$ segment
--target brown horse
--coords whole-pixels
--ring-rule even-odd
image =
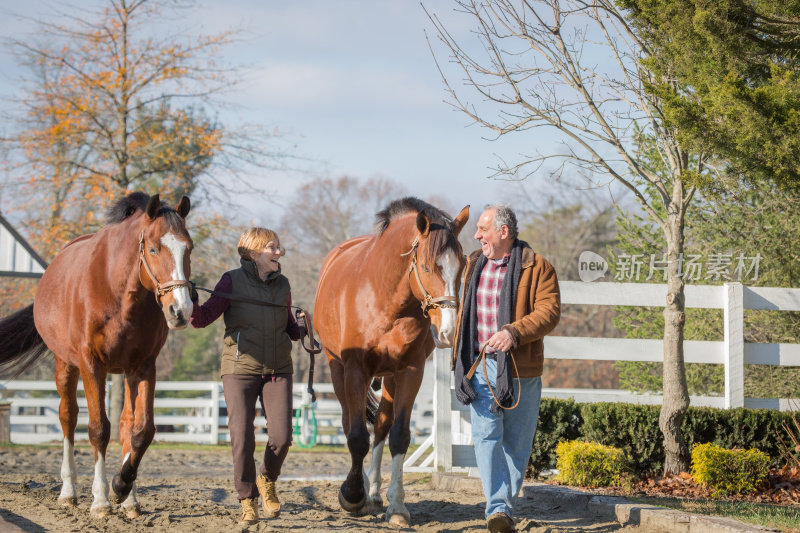
[[[174,210],[161,204],[158,195],[150,197],[142,193],[133,193],[116,203],[109,211],[107,225],[95,234],[79,237],[66,246],[48,267],[40,281],[33,304],[0,322],[0,368],[18,373],[49,349],[55,354],[57,388],[61,398],[59,413],[64,439],[64,454],[61,473],[63,483],[58,502],[68,506],[77,505],[74,434],[78,416],[77,379],[82,378],[89,414],[88,434],[94,451],[95,463],[91,515],[101,517],[111,511],[105,457],[110,434],[110,423],[104,410],[107,373],[124,373],[126,386],[124,407],[120,422],[123,460],[119,474],[114,477],[112,487],[116,497],[129,517],[139,515],[135,484],[139,464],[155,433],[153,413],[156,358],[166,339],[168,328],[185,328],[192,311],[189,286],[191,241],[184,220],[190,208],[189,199],[185,196]]]
[[[371,505],[380,507],[380,462],[387,434],[392,457],[392,474],[387,496],[389,503],[386,513],[387,520],[401,525],[410,523],[410,516],[405,506],[402,479],[403,462],[410,442],[409,422],[414,401],[422,381],[425,361],[435,347],[450,347],[454,333],[460,277],[465,262],[457,236],[469,218],[469,205],[453,220],[437,208],[415,198],[406,198],[394,202],[377,214],[378,226],[376,234],[358,237],[341,244],[329,254],[322,266],[315,301],[314,324],[328,358],[335,392],[343,410],[343,424],[351,457],[351,469],[339,492],[339,501],[344,509],[353,512],[363,508],[368,495]],[[374,438],[370,471],[365,479],[362,471],[364,459],[369,450],[368,417],[374,422]],[[382,395],[377,412],[368,386],[374,377],[383,377]]]

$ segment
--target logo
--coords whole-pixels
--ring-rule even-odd
[[[583,251],[579,257],[579,277],[584,282],[592,282],[604,276],[608,271],[608,263],[602,256],[590,251]]]

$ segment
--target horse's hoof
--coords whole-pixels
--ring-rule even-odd
[[[356,513],[362,509],[366,501],[366,495],[362,496],[361,500],[354,503],[346,500],[340,488],[338,495],[339,502],[341,507],[345,510],[351,513]]]
[[[109,504],[104,506],[92,507],[90,510],[90,514],[91,518],[96,519],[103,519],[108,517],[111,513],[111,505]]]
[[[66,497],[60,497],[58,500],[58,504],[63,507],[73,507],[77,506],[77,497],[73,496],[68,496]]]
[[[392,514],[387,517],[387,520],[390,524],[402,527],[410,527],[410,516],[402,514]]]
[[[125,507],[124,505],[122,508],[124,514],[127,519],[133,519],[138,518],[141,514],[141,510],[139,504],[134,505]]]
[[[368,511],[372,514],[376,514],[382,511],[384,507],[384,503],[380,496],[375,498],[369,497],[366,502],[366,507]]]

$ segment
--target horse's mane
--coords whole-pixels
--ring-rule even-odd
[[[424,212],[431,223],[429,238],[430,244],[424,253],[426,262],[435,262],[436,257],[447,248],[452,249],[459,253],[461,248],[452,232],[453,219],[448,214],[426,202],[415,197],[407,197],[393,201],[376,214],[376,231],[379,237],[387,229],[392,220],[404,214]]]
[[[449,229],[452,225],[452,218],[444,212],[428,203],[415,197],[406,197],[391,202],[382,210],[376,213],[376,231],[379,235],[383,233],[394,218],[410,212],[425,212],[432,224],[439,224]]]
[[[116,202],[107,210],[106,217],[107,224],[114,224],[122,222],[138,211],[143,211],[146,209],[151,197],[147,194],[139,191],[136,191],[122,198]],[[177,212],[162,201],[158,216],[163,216],[168,224],[172,228],[178,228],[183,225],[181,217]]]

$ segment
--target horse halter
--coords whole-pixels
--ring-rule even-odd
[[[148,275],[155,286],[154,294],[156,301],[159,306],[161,305],[160,300],[161,296],[178,288],[183,287],[191,288],[191,282],[187,280],[171,280],[162,284],[159,282],[146,261],[144,247],[144,232],[142,231],[139,237],[139,259],[140,267],[143,265]],[[139,278],[141,283],[141,267],[139,270]]]
[[[454,296],[450,296],[432,297],[425,288],[420,277],[417,264],[417,251],[419,244],[419,234],[412,243],[411,249],[407,252],[400,255],[404,257],[413,253],[408,273],[409,281],[412,270],[415,275],[416,281],[424,296],[424,300],[420,302],[424,317],[428,319],[428,310],[432,308],[448,308],[457,309],[458,305],[458,299]]]

